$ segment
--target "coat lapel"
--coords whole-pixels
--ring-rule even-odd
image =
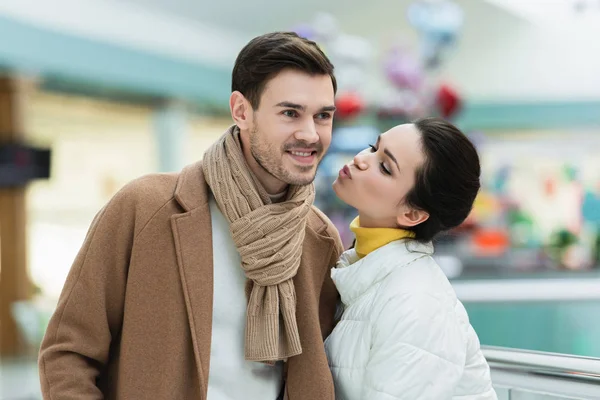
[[[174,238],[176,253],[188,317],[201,392],[201,398],[206,399],[210,361],[213,301],[213,262],[211,217],[208,202],[208,193],[200,162],[183,170],[180,176],[176,190],[175,197],[186,212],[172,217],[171,222]]]
[[[334,240],[307,229],[303,250],[301,264],[294,280],[297,298],[297,310],[296,314],[302,347],[302,354],[290,358],[286,364],[286,395],[290,400],[303,399],[334,399],[333,384],[326,357],[323,348],[323,335],[319,321],[315,316],[319,316],[321,291],[325,275],[330,273],[329,268],[318,270],[313,266],[321,266],[332,257],[335,244]]]

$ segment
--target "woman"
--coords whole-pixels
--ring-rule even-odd
[[[350,224],[356,238],[355,247],[345,252],[332,272],[332,277],[340,293],[344,311],[340,321],[326,342],[326,348],[336,387],[336,398],[348,400],[405,399],[409,400],[444,399],[496,399],[487,363],[481,352],[478,337],[469,322],[466,311],[456,296],[449,282],[432,257],[433,249],[431,242],[435,235],[461,224],[469,214],[480,186],[480,167],[478,154],[470,141],[455,127],[442,119],[426,118],[411,124],[400,125],[382,134],[374,145],[355,156],[352,163],[343,167],[333,185],[335,192],[340,199],[357,209],[359,216]]]

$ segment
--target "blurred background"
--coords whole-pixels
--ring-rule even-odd
[[[203,2],[188,0],[55,0],[49,3],[30,0],[0,0],[0,394],[0,399],[39,399],[35,360],[40,342],[72,262],[97,211],[127,182],[145,173],[176,171],[200,158],[207,147],[232,123],[228,110],[231,69],[238,51],[254,36],[273,30],[292,30],[319,43],[335,65],[339,86],[333,143],[317,175],[318,204],[336,224],[346,245],[353,241],[347,226],[356,214],[337,200],[330,188],[339,168],[387,128],[428,114],[449,118],[477,144],[483,164],[483,187],[471,216],[463,226],[438,239],[436,256],[466,307],[482,344],[600,358],[600,140],[600,0],[382,0],[378,1],[338,0],[291,3],[271,0]]]

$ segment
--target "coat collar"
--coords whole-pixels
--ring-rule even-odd
[[[332,278],[341,296],[342,301],[345,305],[349,305],[374,285],[388,276],[394,269],[403,267],[423,257],[433,254],[433,247],[431,243],[424,244],[408,239],[394,241],[370,253],[360,260],[354,248],[343,253],[335,268],[331,272]]]
[[[205,180],[202,167],[202,160],[195,163],[184,167],[179,176],[175,189],[174,196],[177,202],[182,206],[185,211],[189,211],[202,206],[207,206],[209,197],[210,190]]]

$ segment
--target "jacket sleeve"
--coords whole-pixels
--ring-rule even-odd
[[[436,295],[429,293],[399,293],[381,307],[381,313],[376,317],[372,332],[371,340],[372,344],[367,365],[361,399],[376,400],[410,399],[431,400],[451,399],[463,372],[466,353],[466,347],[463,329],[446,297],[445,301]]]
[[[80,400],[103,399],[103,394],[96,385],[96,380],[108,361],[111,342],[119,333],[122,322],[126,280],[130,256],[135,234],[135,190],[126,186],[99,212],[92,223],[82,246],[71,268],[59,299],[57,307],[50,321],[43,340],[38,361],[43,399]]]

